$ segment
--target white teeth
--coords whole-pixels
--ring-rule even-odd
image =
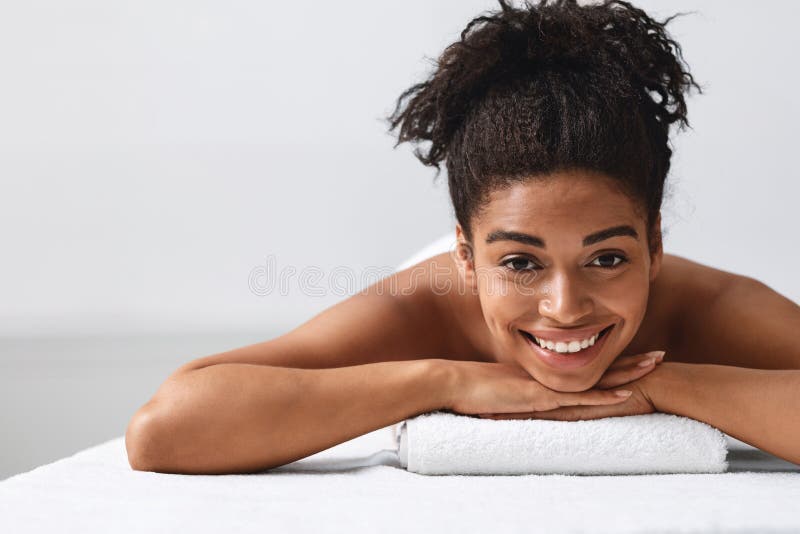
[[[596,334],[588,338],[580,341],[576,340],[565,342],[560,341],[554,342],[533,336],[537,344],[542,347],[561,353],[574,353],[594,345],[597,339],[599,334]]]

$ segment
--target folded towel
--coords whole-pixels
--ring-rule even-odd
[[[721,431],[705,423],[684,417],[661,413],[578,421],[556,421],[531,419],[503,420],[486,419],[449,412],[436,411],[414,417],[400,423],[396,435],[400,465],[411,472],[428,475],[492,475],[559,474],[584,475],[687,473],[721,473],[727,470],[727,441]]]

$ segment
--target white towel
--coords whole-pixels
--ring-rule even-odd
[[[661,413],[578,421],[556,421],[531,419],[503,420],[484,419],[450,412],[436,411],[414,417],[400,423],[396,436],[400,465],[411,472],[428,475],[503,475],[548,474],[591,475],[687,473],[721,473],[727,470],[727,442],[723,433],[708,424],[684,417]]]

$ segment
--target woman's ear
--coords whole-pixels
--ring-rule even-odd
[[[475,280],[474,251],[472,245],[467,239],[460,224],[456,224],[456,247],[452,254],[454,258],[455,263],[464,282],[467,288],[474,288]]]
[[[650,233],[650,242],[651,246],[650,255],[651,262],[650,267],[649,279],[651,283],[656,279],[660,270],[663,258],[663,249],[661,223],[661,214],[659,212],[653,225],[652,231]]]

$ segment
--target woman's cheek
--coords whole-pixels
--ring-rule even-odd
[[[532,310],[536,309],[531,297],[521,294],[508,279],[499,274],[487,278],[486,283],[482,289],[482,307],[486,316],[490,321],[492,328],[498,335],[508,331],[508,326],[521,317],[530,316]]]
[[[623,283],[609,283],[598,293],[597,302],[600,308],[607,310],[624,321],[623,326],[624,330],[618,339],[621,347],[626,346],[635,335],[646,313],[649,289],[649,284],[635,276],[631,276],[626,279],[618,281]]]

